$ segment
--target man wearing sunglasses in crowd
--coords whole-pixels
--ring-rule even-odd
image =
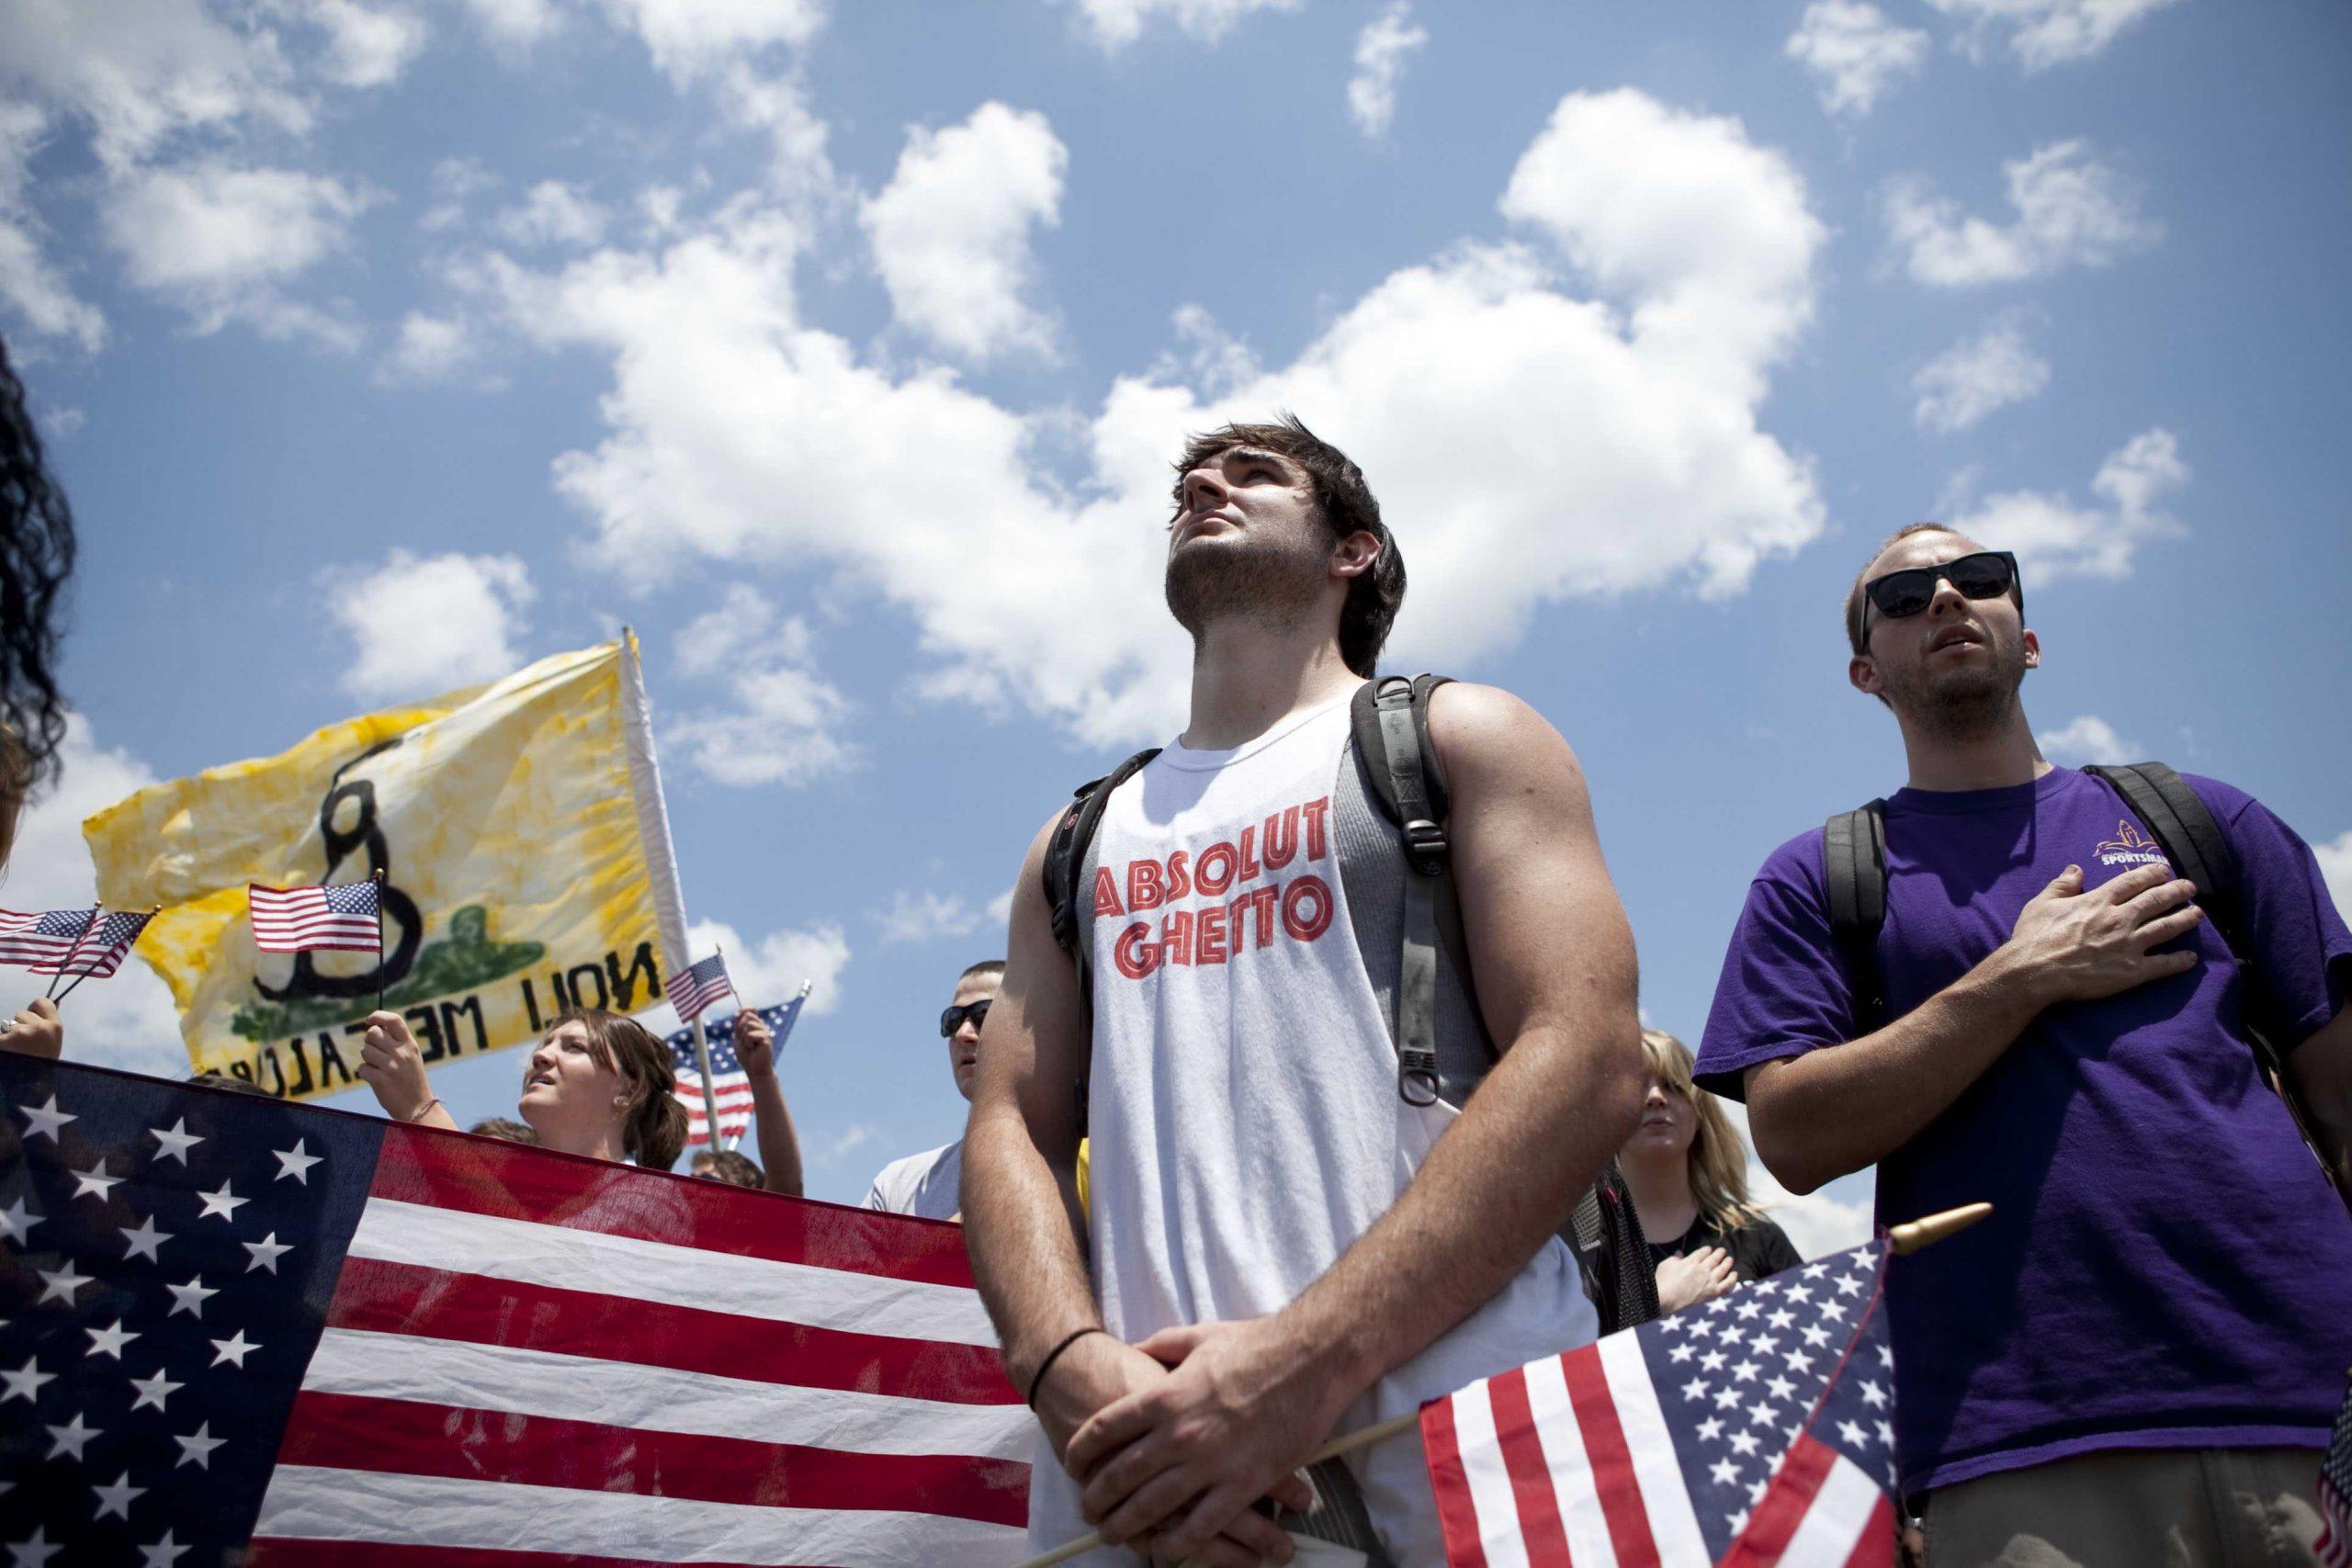
[[[961,1137],[946,1145],[892,1162],[877,1175],[863,1203],[865,1208],[941,1220],[959,1219],[963,1141]],[[971,1098],[977,1072],[982,1023],[1001,987],[1006,964],[993,958],[972,964],[962,973],[950,1002],[940,1016],[939,1030],[946,1043],[956,1088],[967,1102]]]
[[[2016,558],[1926,524],[1897,533],[1858,577],[1849,597],[1849,682],[1891,709],[1905,742],[1909,780],[1883,803],[1885,910],[1875,942],[1840,958],[1822,828],[1783,844],[1756,876],[1732,941],[1698,1060],[1700,1083],[1748,1102],[1755,1147],[1769,1169],[1798,1193],[1876,1163],[1880,1224],[1989,1200],[1990,1220],[1892,1266],[1886,1290],[1895,1353],[1892,1411],[1904,1494],[1923,1507],[1928,1559],[1934,1568],[2030,1562],[2106,1564],[2313,1562],[2315,1475],[2352,1351],[2352,1221],[2257,1068],[2245,1022],[2259,1017],[2324,1148],[2340,1170],[2352,1148],[2352,939],[2302,839],[2232,785],[2187,776],[2235,856],[2244,966],[2112,784],[2041,758],[2018,695],[2042,649],[2025,621]]]

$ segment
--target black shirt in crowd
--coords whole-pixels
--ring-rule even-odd
[[[1770,1219],[1758,1219],[1725,1233],[1710,1214],[1701,1213],[1683,1235],[1668,1243],[1648,1243],[1653,1267],[1669,1258],[1684,1256],[1708,1246],[1721,1247],[1733,1261],[1738,1281],[1745,1284],[1804,1262],[1782,1230]]]

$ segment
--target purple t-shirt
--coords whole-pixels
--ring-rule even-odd
[[[2243,1043],[2241,969],[2210,921],[2190,933],[2200,964],[2108,999],[2050,1008],[1938,1119],[1877,1168],[1877,1214],[1883,1226],[1979,1200],[1996,1205],[1991,1219],[1892,1265],[1887,1295],[1897,1364],[1897,1448],[1906,1493],[2104,1448],[2324,1446],[2352,1350],[2352,1223]],[[1897,792],[1885,806],[1888,911],[1876,948],[1889,1018],[1898,1018],[1969,971],[2008,938],[2022,906],[2072,863],[2092,889],[2161,853],[2113,789],[2094,776],[2059,767],[2030,784],[1967,793]],[[1700,1083],[1737,1098],[1746,1067],[1843,1043],[1860,1032],[1827,920],[1821,829],[1777,849],[1754,880],[1726,957],[1697,1062]],[[2256,800],[2227,784],[2187,777],[2234,846],[2263,1009],[2286,1050],[2335,1016],[2352,982],[2352,942],[2306,843]]]

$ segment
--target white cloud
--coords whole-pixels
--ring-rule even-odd
[[[943,895],[928,888],[913,893],[903,890],[895,892],[888,906],[873,916],[882,929],[882,942],[888,944],[926,942],[968,935],[980,929],[986,917],[984,911],[975,910],[960,895]]]
[[[472,358],[476,348],[468,324],[462,320],[411,310],[402,318],[396,341],[381,369],[385,379],[426,382],[446,379]]]
[[[2056,729],[2036,732],[2035,740],[2047,757],[2070,764],[2094,763],[2109,764],[2132,761],[2146,756],[2146,750],[2137,741],[2120,736],[2107,720],[2094,715],[2083,715]]]
[[[2331,842],[2320,843],[2313,846],[2327,887],[2338,912],[2352,919],[2352,830],[2347,830]]]
[[[990,924],[1001,929],[1008,929],[1013,901],[1018,888],[1009,887],[986,905],[985,913]]]
[[[783,1004],[796,995],[805,981],[812,987],[804,1011],[811,1015],[831,1013],[840,1005],[842,975],[851,962],[851,949],[840,927],[825,921],[804,929],[780,929],[747,942],[732,925],[716,921],[690,922],[687,933],[689,947],[698,957],[716,950],[723,953],[729,972],[746,1004],[760,1007]]]
[[[501,214],[496,222],[500,232],[512,243],[526,245],[591,246],[602,240],[611,216],[604,207],[566,182],[551,179],[541,181],[531,188],[521,204]]]
[[[773,148],[769,181],[772,190],[797,209],[831,201],[841,195],[827,149],[829,128],[809,107],[805,83],[795,73],[766,76],[738,62],[727,73],[721,96],[725,107],[736,123],[766,135]]]
[[[310,0],[310,15],[329,35],[328,75],[339,84],[356,87],[381,86],[395,81],[425,44],[429,29],[421,16],[395,6],[367,6],[353,0]]]
[[[38,100],[90,120],[96,151],[104,164],[119,171],[142,159],[175,132],[198,129],[230,129],[247,119],[297,131],[308,127],[312,110],[291,87],[292,73],[274,31],[247,17],[243,26],[228,26],[198,0],[112,0],[98,6],[81,0],[11,0],[6,26],[8,48],[0,53],[0,84],[19,84]]]
[[[1898,181],[1887,192],[1884,209],[1890,238],[1904,251],[1909,275],[1923,285],[1950,288],[2022,280],[2075,265],[2099,266],[2155,242],[2161,228],[2139,214],[2136,194],[2112,168],[2097,159],[2082,141],[2073,140],[2049,144],[2004,165],[2008,199],[2016,216],[2007,225],[1963,214],[1917,176]]]
[[[1934,8],[1968,25],[1959,42],[1980,58],[1993,34],[2006,30],[2009,47],[2029,73],[2088,58],[2104,50],[2119,34],[2175,0],[1928,0]]]
[[[548,35],[560,22],[554,0],[465,0],[466,6],[481,28],[494,44],[508,48],[526,46]]]
[[[826,9],[822,0],[604,0],[605,8],[616,22],[633,29],[645,42],[657,66],[682,85],[730,60],[774,46],[798,47],[809,41],[824,24]]]
[[[858,750],[845,734],[854,705],[816,669],[814,636],[803,619],[781,616],[759,592],[741,582],[730,585],[719,606],[691,622],[679,635],[678,656],[681,673],[700,679],[716,677],[732,700],[728,707],[698,707],[666,727],[670,737],[706,776],[728,785],[800,784],[852,767]]]
[[[28,326],[44,336],[72,337],[86,352],[95,352],[103,343],[107,325],[102,312],[76,296],[63,276],[42,254],[43,225],[22,198],[29,180],[29,164],[47,130],[47,115],[32,104],[0,101],[0,299],[15,310]]]
[[[1076,7],[1098,43],[1106,51],[1115,51],[1134,42],[1152,21],[1165,19],[1196,40],[1214,43],[1244,17],[1260,10],[1295,10],[1301,0],[1061,0]]]
[[[1346,86],[1351,118],[1363,134],[1375,139],[1385,134],[1394,118],[1397,86],[1408,55],[1427,43],[1427,30],[1410,21],[1410,0],[1392,0],[1359,32],[1354,50],[1355,72]]]
[[[1988,498],[1951,521],[1956,529],[1988,545],[2016,550],[2029,573],[2045,579],[2075,574],[2118,579],[2129,574],[2138,547],[2153,539],[2178,535],[2182,526],[2162,508],[2166,498],[2188,482],[2191,471],[2179,456],[2176,436],[2162,428],[2151,428],[2107,457],[2093,480],[2092,489],[2108,505],[2081,508],[2064,497],[2035,491],[2009,491]]]
[[[345,690],[362,698],[419,698],[508,674],[523,663],[514,641],[524,628],[524,610],[535,595],[525,565],[518,558],[449,554],[422,558],[396,547],[380,567],[358,575],[338,570],[321,581],[334,617],[351,639],[356,657],[341,680]]]
[[[710,558],[739,577],[765,569],[874,591],[912,620],[913,682],[923,691],[998,694],[1103,747],[1160,733],[1181,716],[1188,644],[1159,602],[1170,458],[1186,431],[1286,406],[1364,461],[1398,533],[1415,585],[1398,628],[1397,659],[1453,666],[1509,644],[1541,604],[1684,585],[1713,596],[1740,592],[1758,560],[1795,551],[1824,526],[1811,467],[1758,426],[1771,370],[1813,311],[1812,264],[1825,236],[1787,160],[1750,142],[1736,120],[1682,115],[1631,91],[1568,96],[1512,175],[1501,209],[1548,243],[1467,243],[1394,273],[1337,314],[1293,361],[1209,393],[1153,372],[1120,378],[1082,429],[1087,471],[1067,491],[1046,477],[1035,447],[1068,438],[1072,416],[1057,409],[1024,418],[934,369],[896,378],[797,318],[792,278],[803,229],[780,214],[734,211],[655,252],[605,250],[548,273],[494,257],[484,276],[514,327],[541,345],[595,345],[613,356],[605,441],[558,460],[558,486],[592,521],[591,556],[641,581],[647,565]],[[1581,298],[1564,279],[1567,265],[1589,273],[1600,299]]]
[[[992,101],[982,105],[963,123],[938,131],[912,126],[890,182],[879,195],[863,204],[860,216],[899,321],[944,349],[978,363],[1010,352],[1050,353],[1054,328],[1045,313],[1023,298],[1035,272],[1030,243],[1036,225],[1056,225],[1069,154],[1043,115]]]
[[[861,1122],[852,1124],[836,1133],[817,1137],[802,1136],[802,1146],[807,1165],[813,1168],[831,1168],[855,1150],[876,1143],[885,1136],[885,1130],[875,1123]]]
[[[1822,106],[1833,112],[1867,115],[1896,83],[1919,72],[1931,42],[1926,31],[1896,25],[1868,0],[1815,0],[1804,10],[1796,30],[1787,39],[1783,51],[1819,80]]]
[[[1867,1194],[1857,1198],[1839,1198],[1824,1190],[1801,1196],[1788,1192],[1761,1165],[1751,1158],[1748,1173],[1752,1196],[1786,1234],[1799,1253],[1810,1260],[1864,1243],[1873,1233],[1872,1201]]]
[[[2012,312],[1998,319],[1975,337],[1958,343],[1917,372],[1911,385],[1919,397],[1914,411],[1915,423],[1921,428],[1951,434],[1971,427],[2001,408],[2036,396],[2048,386],[2052,367],[2027,342],[2024,320]]]
[[[367,196],[332,178],[290,169],[238,167],[208,159],[169,167],[139,169],[125,176],[108,195],[102,219],[108,241],[123,255],[125,275],[133,284],[174,299],[188,310],[198,332],[214,332],[232,319],[244,319],[273,336],[307,333],[347,346],[354,339],[350,328],[324,311],[286,299],[280,288],[345,244],[349,220],[368,205]]]
[[[89,908],[95,900],[96,876],[81,828],[83,818],[157,781],[153,770],[128,750],[100,747],[85,717],[70,715],[56,784],[26,806],[5,872],[0,872],[0,898],[18,909]],[[61,1010],[66,1027],[66,1053],[71,1059],[168,1077],[185,1077],[189,1070],[169,988],[143,961],[126,961],[112,978],[81,983]],[[11,971],[6,977],[10,989],[0,992],[0,1017],[14,1012],[39,992],[45,978]]]

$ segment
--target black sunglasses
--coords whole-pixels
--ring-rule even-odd
[[[2022,611],[2017,559],[2009,551],[1985,551],[1961,557],[1937,566],[1900,570],[1870,581],[1864,587],[1865,596],[1884,619],[1903,619],[1923,613],[1933,602],[1939,580],[1947,580],[1968,600],[1985,600],[2014,593]]]
[[[980,999],[960,1007],[951,1005],[943,1011],[940,1018],[940,1033],[943,1038],[953,1038],[963,1022],[968,1020],[976,1030],[981,1027],[992,1003],[993,998]]]

